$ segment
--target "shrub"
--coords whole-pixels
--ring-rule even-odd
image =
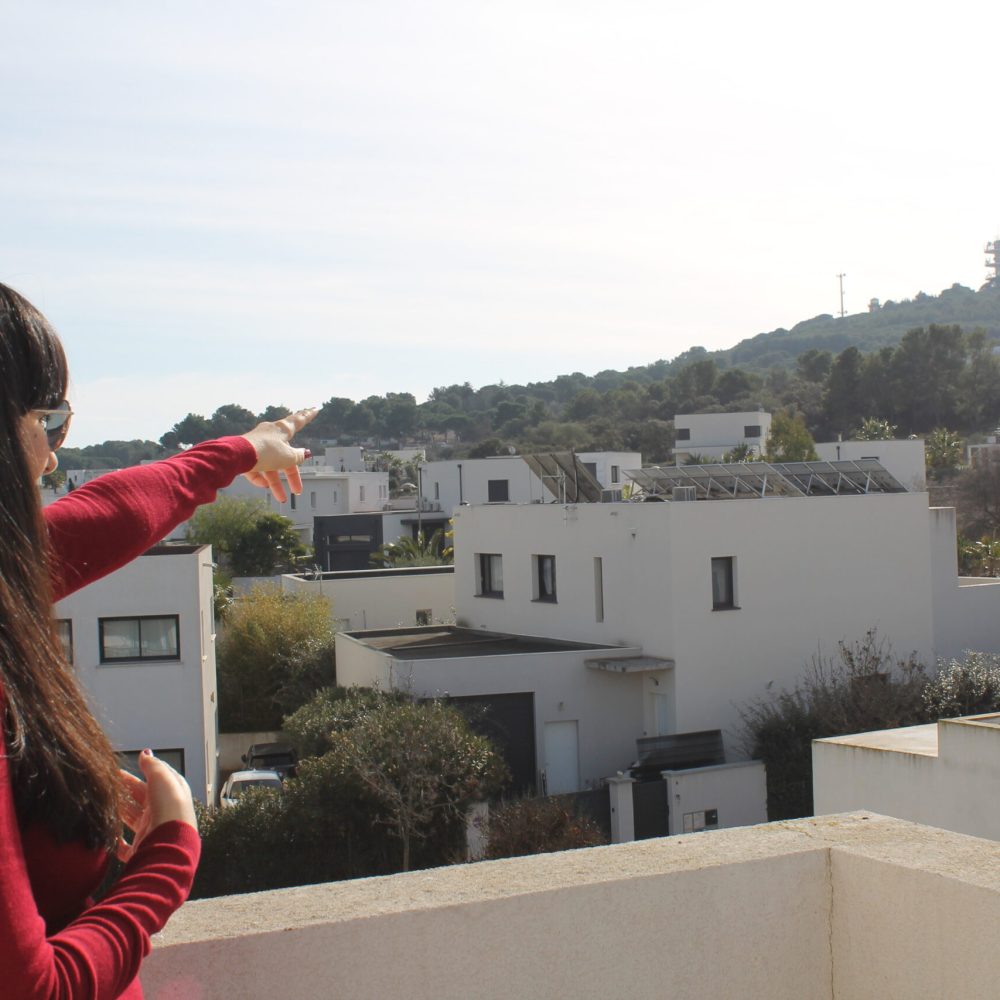
[[[546,798],[525,798],[508,801],[491,808],[487,829],[487,857],[492,859],[519,856],[588,847],[607,843],[605,835],[592,819],[576,815],[571,804],[564,799],[550,797]]]
[[[743,747],[751,758],[763,760],[767,768],[768,816],[772,820],[812,815],[812,783],[811,744],[814,739],[860,732],[911,725],[925,721],[926,711],[922,697],[926,679],[923,666],[912,655],[905,660],[895,659],[887,642],[879,639],[874,628],[860,642],[839,644],[837,659],[814,658],[805,678],[792,690],[757,700],[742,708]]]
[[[930,719],[951,718],[1000,711],[1000,655],[967,650],[964,661],[954,660],[939,663],[938,673],[928,683],[923,692],[923,702],[926,714]]]

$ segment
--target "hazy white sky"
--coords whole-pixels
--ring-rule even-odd
[[[694,344],[714,348],[839,307],[836,273],[845,271],[846,309],[985,280],[982,246],[1000,227],[996,55],[999,14],[986,4],[739,2],[425,2],[355,1],[148,3],[0,0],[5,52],[0,67],[0,278],[28,295],[62,332],[73,365],[74,445],[114,438],[157,437],[189,411],[209,413],[222,403],[308,405],[333,397],[411,390],[421,401],[435,384],[532,381],[671,358]]]

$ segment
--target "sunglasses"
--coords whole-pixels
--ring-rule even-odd
[[[50,450],[55,451],[63,444],[68,433],[73,413],[68,400],[63,400],[55,409],[38,409],[34,411],[39,417],[40,422],[44,428]]]

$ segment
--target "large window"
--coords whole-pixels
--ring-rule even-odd
[[[171,766],[183,776],[185,773],[185,754],[182,748],[159,749],[152,748],[155,756]],[[138,758],[141,751],[135,750],[127,750],[118,752],[123,768],[141,779],[142,773],[138,764]]]
[[[164,616],[115,617],[99,619],[100,663],[176,660],[180,659],[179,642],[179,618],[175,615]]]
[[[69,663],[73,663],[74,650],[73,649],[73,638],[72,621],[69,619],[56,619],[56,626],[57,633],[62,646],[65,657]]]
[[[555,555],[536,555],[532,557],[534,575],[533,588],[535,601],[556,602],[556,580]]]
[[[501,480],[488,480],[488,502],[492,503],[509,502],[509,481],[505,479]]]
[[[717,557],[711,559],[713,610],[735,609],[737,606],[735,598],[735,578],[734,567],[735,561],[733,557]]]
[[[690,428],[676,428],[675,435],[675,439],[678,441],[689,441],[691,436]]]
[[[503,581],[502,558],[501,554],[491,554],[483,553],[477,555],[478,569],[478,596],[503,598]]]
[[[744,438],[761,438],[761,425],[744,425]]]

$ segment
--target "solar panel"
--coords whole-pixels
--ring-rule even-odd
[[[710,464],[667,467],[651,467],[626,473],[648,497],[674,497],[675,488],[694,487],[697,499],[732,499],[789,496],[861,495],[879,493],[902,493],[908,491],[876,459],[863,459],[855,461],[772,463],[763,462]]]
[[[579,460],[572,451],[529,454],[521,456],[531,470],[540,480],[556,501],[562,503],[601,502],[602,488],[596,479]]]

